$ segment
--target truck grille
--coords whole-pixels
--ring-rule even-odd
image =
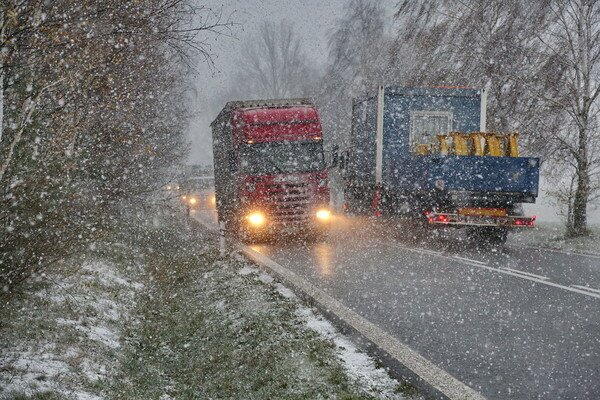
[[[309,217],[311,202],[311,186],[307,183],[275,183],[266,186],[266,194],[270,204],[272,204],[271,214],[275,222],[284,223],[299,223],[306,222]]]

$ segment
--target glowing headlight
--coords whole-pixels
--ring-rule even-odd
[[[214,206],[216,205],[216,197],[215,195],[211,195],[209,200],[211,205]]]
[[[252,212],[246,216],[246,218],[249,224],[253,226],[258,227],[264,225],[266,221],[266,219],[265,215],[261,212]]]
[[[166,188],[167,190],[171,190],[171,186],[169,184]]]
[[[189,203],[192,205],[195,205],[196,204],[198,200],[194,197],[192,197],[189,199]]]
[[[186,200],[187,198],[186,194],[185,196],[184,194],[182,197],[183,200]]]
[[[329,221],[331,217],[331,211],[327,209],[319,209],[316,213],[316,217],[321,221]]]

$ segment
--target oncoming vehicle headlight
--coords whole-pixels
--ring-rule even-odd
[[[250,225],[257,227],[264,225],[266,221],[266,217],[263,213],[259,211],[256,211],[251,213],[246,216],[246,219]]]
[[[322,208],[324,209],[321,209],[317,210],[316,214],[316,218],[321,221],[325,222],[330,220],[331,218],[331,211],[328,209]]]
[[[198,201],[195,197],[191,197],[189,200],[189,202],[191,205],[195,205]]]

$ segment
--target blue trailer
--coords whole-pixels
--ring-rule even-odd
[[[351,136],[341,158],[341,167],[344,191],[345,207],[349,212],[359,214],[396,215],[407,217],[426,226],[444,226],[465,227],[499,241],[504,241],[510,227],[533,226],[534,218],[523,216],[521,203],[534,203],[538,194],[539,158],[518,157],[517,134],[505,135],[486,132],[486,93],[482,90],[459,88],[413,88],[380,87],[378,94],[353,101]]]

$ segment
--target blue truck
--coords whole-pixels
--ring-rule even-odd
[[[413,88],[388,86],[379,88],[378,93],[353,101],[351,135],[343,147],[340,162],[345,209],[350,213],[389,216],[402,216],[424,229],[440,227],[463,227],[476,236],[503,243],[510,228],[533,226],[535,217],[523,216],[522,203],[534,203],[538,194],[539,170],[540,159],[531,157],[519,157],[517,133],[505,134],[486,132],[486,90],[462,88]]]

